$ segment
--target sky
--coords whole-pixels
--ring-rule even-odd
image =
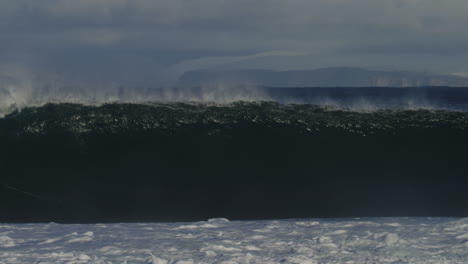
[[[437,73],[458,74],[468,76],[468,37],[466,33],[468,0],[291,0],[59,0],[5,0],[0,2],[0,82],[59,83],[63,85],[86,86],[117,86],[122,85],[171,86],[183,72],[198,69],[246,69],[250,68],[280,70],[309,69],[340,66],[374,69],[427,71]]]

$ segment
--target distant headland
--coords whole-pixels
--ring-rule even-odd
[[[243,70],[197,70],[185,72],[179,79],[178,86],[196,86],[208,84],[226,83],[231,84],[248,84],[271,87],[398,87],[439,86],[468,87],[468,78],[454,75],[443,75],[419,72],[401,71],[384,71],[345,67],[336,67],[332,68],[323,68],[312,70],[300,70],[280,71],[251,69]]]

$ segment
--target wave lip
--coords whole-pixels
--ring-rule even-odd
[[[183,88],[161,88],[157,89],[143,88],[119,88],[86,89],[78,87],[70,87],[66,89],[34,88],[30,85],[0,87],[0,116],[10,113],[15,109],[44,105],[48,103],[70,103],[92,105],[98,105],[112,103],[130,103],[139,104],[149,102],[159,102],[166,103],[177,102],[196,103],[229,104],[240,101],[246,102],[265,101],[272,101],[284,104],[311,104],[326,105],[358,111],[373,111],[385,109],[402,109],[415,110],[420,109],[458,111],[468,111],[468,88],[458,87],[416,87],[402,88],[380,87],[331,87],[323,88],[317,87],[311,88],[301,87],[297,88],[263,87],[252,85],[240,85],[228,84],[220,82],[197,87]]]
[[[228,104],[238,101],[250,102],[272,100],[264,88],[254,86],[242,85],[237,85],[233,86],[220,83],[190,88],[160,88],[156,89],[144,88],[125,88],[121,87],[117,88],[104,88],[96,90],[73,87],[65,89],[56,90],[46,89],[33,89],[30,87],[21,87],[11,86],[4,88],[0,87],[0,117],[12,112],[16,109],[41,106],[50,103],[60,104],[65,103],[89,105],[99,105],[113,103],[127,103],[140,104],[150,102],[163,102],[167,103],[174,102]]]
[[[226,104],[176,103],[152,103],[138,104],[120,103],[106,104],[98,106],[75,104],[47,104],[43,106],[25,108],[20,111],[15,111],[7,115],[3,122],[8,121],[10,130],[14,126],[15,133],[26,134],[37,134],[64,133],[79,136],[95,133],[121,133],[157,131],[167,133],[193,129],[210,133],[210,131],[228,131],[240,126],[263,127],[278,127],[289,128],[293,131],[307,133],[330,130],[345,131],[351,133],[363,135],[370,135],[387,131],[397,131],[403,129],[449,129],[462,131],[468,128],[468,113],[437,110],[437,111],[421,109],[417,110],[378,110],[367,112],[338,108],[333,106],[282,104],[271,102],[261,101],[259,102],[238,102]]]

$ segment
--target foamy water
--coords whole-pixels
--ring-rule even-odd
[[[132,223],[76,225],[46,224],[0,224],[0,263],[147,263],[160,264],[175,263],[179,264],[210,263],[234,264],[239,263],[295,263],[299,264],[326,263],[468,263],[468,219],[440,218],[365,218],[361,219],[332,219],[253,221],[229,221],[225,219],[213,219],[208,221],[188,223]]]

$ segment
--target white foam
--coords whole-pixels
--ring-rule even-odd
[[[151,257],[151,264],[168,264],[168,261],[165,259],[164,259],[157,257],[150,253]]]
[[[329,235],[342,235],[348,233],[348,231],[346,230],[338,230],[334,231],[326,234]]]
[[[468,233],[464,233],[466,234],[462,234],[455,237],[457,239],[468,239]]]
[[[68,241],[66,242],[69,243],[75,243],[88,242],[93,240],[93,238],[88,236],[84,236],[84,237],[75,238]]]
[[[224,218],[212,218],[207,220],[209,221],[207,222],[212,223],[219,223],[226,224],[230,222],[228,219]]]
[[[245,246],[245,249],[251,251],[260,251],[261,249],[255,246],[249,245]]]
[[[238,262],[231,260],[227,260],[225,261],[217,262],[217,264],[240,264]]]
[[[13,239],[7,236],[0,236],[0,247],[8,248],[13,247],[17,246],[16,245]]]
[[[241,249],[233,247],[227,247],[223,245],[210,245],[210,246],[205,249],[207,249],[212,250],[216,252],[217,251],[233,252],[237,252],[242,251]]]
[[[227,225],[214,228],[199,228],[206,224],[218,226],[215,222],[186,223],[185,226],[194,226],[198,228],[176,229],[180,224],[110,224],[104,229],[97,225],[62,225],[56,224],[2,225],[1,229],[8,230],[9,235],[0,236],[0,262],[11,264],[24,263],[136,263],[181,264],[242,263],[252,264],[261,263],[410,263],[418,264],[465,263],[468,258],[468,249],[466,221],[447,218],[435,219],[411,218],[369,219],[365,221],[357,219],[330,220],[322,219],[319,225],[307,220],[297,221],[284,220],[278,221],[232,221]],[[253,235],[257,229],[268,230],[268,236],[261,234]]]
[[[392,246],[398,243],[400,239],[398,235],[393,233],[388,233],[390,234],[386,234],[384,238],[384,243],[388,246]]]
[[[175,230],[184,229],[191,229],[208,228],[218,228],[218,226],[217,225],[209,224],[204,224],[200,225],[183,225],[176,228],[175,229]]]
[[[63,237],[59,237],[55,238],[47,239],[46,241],[39,243],[39,245],[46,244],[48,244],[56,242],[63,239],[61,238]]]
[[[218,255],[213,251],[211,250],[206,250],[208,251],[205,251],[205,255],[208,257],[214,257]]]

